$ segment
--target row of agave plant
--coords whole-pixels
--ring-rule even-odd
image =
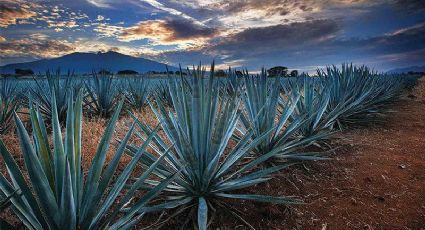
[[[162,95],[160,99],[170,102],[166,80],[155,80],[152,84],[144,77],[139,76],[135,77],[115,78],[111,75],[93,73],[90,77],[80,77],[69,72],[63,76],[59,69],[55,72],[47,71],[44,76],[35,77],[33,80],[23,80],[9,77],[0,79],[0,134],[4,134],[10,129],[13,116],[13,111],[21,112],[30,105],[36,105],[45,119],[51,119],[53,106],[51,100],[52,94],[56,94],[56,103],[60,124],[65,123],[68,100],[71,94],[74,95],[74,100],[79,91],[83,91],[83,112],[89,117],[96,117],[109,118],[112,114],[120,99],[125,98],[124,105],[127,108],[140,110],[148,104],[146,102],[148,97],[155,92]]]
[[[93,90],[71,90],[62,98],[64,89],[50,84],[50,111],[43,111],[40,101],[30,97],[29,114],[33,132],[28,132],[17,114],[11,111],[15,121],[26,171],[22,172],[12,155],[0,140],[0,153],[7,168],[8,176],[2,174],[0,178],[0,198],[10,200],[12,210],[28,229],[127,229],[137,224],[148,213],[166,210],[173,210],[169,218],[193,209],[195,214],[193,219],[198,229],[207,229],[215,212],[222,210],[230,213],[252,228],[225,200],[230,199],[287,204],[303,203],[294,197],[262,195],[247,193],[247,188],[269,181],[273,175],[294,164],[308,160],[326,159],[323,154],[309,151],[307,147],[314,144],[319,146],[333,132],[349,125],[373,121],[388,110],[388,105],[396,100],[402,89],[401,78],[376,74],[364,67],[345,65],[340,69],[333,67],[319,73],[319,77],[302,76],[297,78],[268,78],[265,70],[256,76],[245,73],[241,76],[230,72],[226,80],[214,78],[214,64],[208,73],[199,67],[188,71],[188,76],[170,77],[167,82],[154,90],[150,97],[144,97],[159,122],[158,127],[151,127],[138,120],[129,109],[128,114],[134,121],[125,136],[117,144],[113,158],[107,163],[106,158],[120,112],[124,106],[126,99],[118,99],[109,92],[113,79],[96,77]],[[105,115],[110,112],[101,109],[113,101],[116,106],[87,173],[82,170],[81,130],[84,107],[100,115]],[[118,165],[124,154],[132,158],[123,170],[118,170]],[[131,144],[129,140],[134,137],[142,139],[142,145]],[[145,91],[137,82],[130,82],[135,91]],[[105,92],[105,100],[99,100],[99,91]],[[140,175],[135,175],[137,166],[144,169]],[[48,126],[51,127],[52,144],[49,140]],[[165,221],[161,221],[149,227],[157,227]],[[60,123],[63,118],[65,123],[63,132]],[[65,100],[61,108],[58,100]],[[161,129],[166,135],[157,135]],[[61,118],[62,107],[66,114]]]

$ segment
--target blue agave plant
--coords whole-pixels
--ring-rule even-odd
[[[144,155],[140,162],[147,167],[154,162],[166,152],[170,150],[170,158],[162,162],[154,172],[158,179],[169,177],[181,167],[181,171],[176,178],[164,191],[164,195],[169,202],[166,208],[177,208],[176,213],[181,213],[184,209],[195,208],[197,215],[197,225],[199,229],[207,229],[209,213],[217,208],[229,207],[223,199],[229,198],[254,201],[291,204],[299,201],[290,197],[277,197],[253,194],[245,194],[239,190],[270,180],[272,174],[289,166],[289,163],[268,168],[260,169],[256,167],[269,159],[273,154],[256,158],[246,158],[251,154],[253,149],[259,146],[273,130],[269,130],[253,138],[255,131],[250,129],[230,150],[229,142],[237,128],[240,115],[240,109],[241,99],[234,94],[227,94],[226,89],[214,76],[214,64],[211,68],[209,77],[205,77],[205,71],[200,68],[189,72],[189,80],[170,78],[168,84],[173,106],[175,112],[168,112],[163,101],[157,98],[156,103],[149,103],[169,141],[157,135],[153,139],[150,146],[156,153]],[[143,132],[138,135],[142,138],[152,134],[152,129],[135,119]],[[134,146],[128,145],[129,153],[133,157],[136,150]],[[158,181],[152,179],[151,184],[156,185]],[[170,147],[166,142],[172,142]],[[238,217],[237,213],[231,213]],[[232,210],[226,208],[222,210]]]
[[[53,148],[50,148],[49,140],[44,122],[40,111],[30,104],[30,112],[33,142],[31,142],[30,137],[19,117],[15,115],[16,126],[26,170],[25,174],[21,171],[16,162],[0,139],[0,152],[2,159],[8,169],[9,179],[4,175],[0,174],[0,197],[8,197],[18,189],[20,196],[12,196],[10,200],[12,209],[25,226],[29,229],[68,229],[72,230],[81,229],[127,229],[139,222],[144,213],[139,212],[170,183],[174,175],[170,175],[155,186],[150,188],[146,193],[135,200],[135,195],[165,156],[159,158],[147,168],[129,188],[125,187],[139,160],[145,151],[149,143],[156,134],[156,128],[143,145],[135,151],[134,158],[125,167],[123,171],[117,173],[117,167],[124,153],[127,144],[134,129],[134,124],[129,130],[117,148],[111,161],[106,164],[106,157],[118,117],[123,103],[119,103],[108,124],[86,176],[83,175],[82,162],[81,136],[82,116],[82,94],[80,93],[74,102],[72,97],[68,98],[65,135],[63,140],[59,120],[56,100],[54,91],[52,97],[52,105]],[[131,199],[133,203],[123,215],[120,211],[127,207]]]

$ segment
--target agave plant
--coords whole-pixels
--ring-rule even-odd
[[[311,77],[303,73],[300,77],[293,78],[287,81],[283,86],[284,90],[291,100],[293,100],[299,95],[299,99],[292,116],[294,120],[298,117],[305,117],[306,121],[304,122],[299,130],[298,134],[305,138],[310,137],[322,132],[331,132],[336,119],[333,115],[332,111],[328,111],[328,107],[330,99],[330,88],[326,88],[321,82],[320,78]]]
[[[151,107],[159,121],[169,141],[156,135],[151,143],[151,147],[156,153],[143,155],[140,162],[147,167],[162,156],[165,150],[171,148],[165,143],[173,143],[169,159],[160,164],[154,172],[158,178],[165,178],[175,173],[177,169],[181,167],[181,171],[176,178],[165,190],[164,195],[170,202],[165,207],[170,208],[178,207],[176,214],[191,207],[197,210],[197,224],[199,229],[207,229],[209,211],[228,206],[222,199],[228,198],[262,202],[285,203],[296,203],[297,200],[287,197],[277,197],[242,193],[238,190],[252,186],[269,180],[271,174],[289,166],[289,163],[269,168],[260,169],[256,167],[273,155],[256,158],[246,158],[256,146],[263,142],[270,132],[266,132],[262,135],[252,140],[254,131],[247,132],[236,145],[230,149],[229,142],[237,126],[240,113],[238,108],[242,100],[236,96],[223,93],[227,90],[220,86],[219,81],[214,78],[214,65],[212,65],[209,77],[205,77],[205,72],[199,66],[197,70],[189,71],[190,80],[187,85],[183,79],[170,78],[168,83],[175,112],[168,112],[162,100],[157,99],[156,104],[150,103]],[[144,134],[138,133],[141,138],[152,135],[152,128],[143,124],[133,116]],[[134,156],[137,148],[129,144],[129,155]],[[238,217],[236,213],[227,208],[223,208],[222,211],[228,211]],[[159,184],[156,180],[149,181],[154,185]]]
[[[146,79],[143,77],[133,77],[135,78],[131,78],[127,79],[127,84],[125,88],[127,90],[124,93],[126,97],[128,103],[131,107],[140,111],[147,103],[147,99],[149,96],[149,92],[150,88],[148,83]]]
[[[9,129],[10,131],[14,111],[19,110],[21,104],[21,100],[17,90],[16,81],[9,78],[3,78],[0,82],[0,134],[5,134]]]
[[[328,110],[332,111],[332,115],[336,121],[337,127],[342,128],[351,124],[359,124],[379,121],[376,118],[388,112],[389,105],[395,102],[401,91],[403,84],[399,78],[391,76],[377,74],[364,66],[359,67],[347,64],[343,64],[340,70],[335,66],[327,67],[326,71],[318,70],[318,74],[324,81],[325,87],[330,88],[330,100]]]
[[[308,114],[303,114],[299,116],[293,116],[294,111],[298,104],[300,97],[298,90],[293,90],[291,95],[282,96],[281,93],[280,77],[271,78],[267,77],[266,71],[263,69],[260,75],[250,75],[246,74],[244,78],[245,80],[244,110],[241,115],[241,122],[242,126],[239,131],[244,135],[249,130],[254,130],[253,139],[265,135],[266,137],[255,149],[255,154],[260,157],[274,154],[273,159],[276,161],[319,159],[321,158],[314,156],[317,153],[312,153],[302,152],[301,149],[328,135],[327,133],[322,133],[306,137],[299,134],[308,120],[310,115]],[[290,118],[295,117],[295,119]]]
[[[239,71],[232,71],[229,67],[229,71],[227,73],[227,79],[225,83],[227,90],[227,94],[231,94],[229,95],[236,94],[234,95],[240,96],[242,93],[242,86],[243,84],[242,77],[244,74],[243,72]],[[247,75],[248,74],[246,70],[245,75]]]
[[[40,79],[34,78],[35,86],[30,88],[30,99],[39,106],[39,109],[43,116],[48,119],[52,117],[52,111],[53,107],[51,98],[54,92],[56,96],[56,106],[58,110],[58,114],[60,123],[65,122],[67,109],[67,101],[72,92],[74,94],[80,90],[81,84],[76,81],[76,76],[68,70],[67,74],[63,78],[59,68],[55,73],[49,70],[45,73],[46,80],[40,78],[44,76],[37,76]]]
[[[87,97],[85,97],[85,104],[88,108],[88,113],[93,116],[104,117],[110,117],[113,112],[115,107],[119,100],[119,93],[117,85],[114,80],[113,75],[109,75],[103,71],[99,74],[93,72],[91,81],[88,83],[86,82]]]
[[[173,104],[171,96],[169,90],[169,86],[167,82],[168,81],[160,80],[158,82],[153,85],[153,90],[152,88],[153,94],[157,95],[154,97],[157,98],[159,101],[160,99],[162,103],[168,107],[169,107]]]
[[[49,146],[49,140],[40,110],[36,110],[31,104],[30,109],[30,114],[33,133],[33,143],[18,116],[15,115],[18,136],[25,165],[26,173],[21,172],[16,162],[1,140],[0,143],[0,153],[6,165],[10,177],[9,181],[3,173],[0,178],[0,191],[4,196],[8,196],[19,189],[21,196],[11,197],[12,208],[14,212],[28,229],[122,229],[126,229],[137,223],[143,214],[137,213],[169,183],[173,176],[167,178],[151,189],[133,203],[128,212],[123,215],[119,213],[134,197],[135,193],[145,181],[163,157],[149,167],[128,189],[124,188],[139,159],[144,152],[155,132],[146,141],[135,153],[135,158],[129,162],[122,172],[117,172],[117,167],[130,137],[133,131],[134,125],[128,132],[117,148],[111,161],[105,164],[106,157],[118,117],[123,103],[119,103],[117,108],[106,128],[86,176],[83,175],[82,164],[81,139],[82,113],[82,93],[78,95],[75,103],[70,96],[67,107],[65,138],[62,138],[54,92],[52,98],[53,108],[52,112],[53,142],[53,150]]]

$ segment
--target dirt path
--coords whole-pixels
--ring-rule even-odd
[[[257,229],[394,229],[425,229],[425,77],[423,77],[410,97],[406,95],[395,108],[396,112],[388,117],[383,126],[373,126],[363,129],[345,131],[339,135],[345,139],[339,140],[334,144],[343,146],[335,155],[333,160],[309,163],[306,167],[288,171],[289,175],[284,173],[282,178],[273,180],[266,188],[262,187],[253,188],[253,192],[263,191],[277,195],[284,195],[291,194],[303,198],[308,204],[287,208],[275,205],[252,204],[238,205],[238,209],[246,213],[245,218]],[[223,222],[231,221],[224,217]]]
[[[338,154],[336,162],[332,162],[331,170],[335,166],[336,171],[330,173],[328,179],[318,179],[316,186],[321,195],[312,199],[312,205],[301,208],[301,212],[313,212],[316,216],[316,220],[312,221],[314,227],[325,226],[330,229],[425,229],[425,76],[420,81],[413,94],[416,98],[404,97],[396,109],[396,113],[390,115],[384,126],[346,132],[342,135],[348,139],[343,141],[354,148],[345,154]]]

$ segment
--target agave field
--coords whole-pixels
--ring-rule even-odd
[[[302,74],[296,77],[269,77],[266,70],[253,74],[229,70],[226,77],[215,77],[214,63],[208,71],[200,67],[186,70],[186,75],[170,75],[166,78],[157,79],[146,76],[116,76],[99,74],[83,77],[71,73],[51,72],[29,79],[0,78],[0,152],[2,161],[0,183],[1,211],[8,211],[12,217],[1,219],[1,229],[11,227],[10,219],[15,219],[26,229],[126,229],[161,228],[180,218],[179,228],[207,229],[211,226],[221,226],[214,218],[224,212],[248,228],[254,228],[251,221],[243,216],[243,211],[230,206],[229,200],[243,204],[253,202],[283,205],[305,205],[303,200],[290,194],[272,195],[259,188],[273,182],[274,178],[310,161],[332,160],[330,152],[338,151],[338,147],[330,144],[335,134],[348,129],[353,129],[384,121],[384,117],[391,116],[392,109],[402,93],[414,86],[417,76],[383,74],[375,72],[364,66],[343,65],[339,67],[333,66],[320,70],[314,75]],[[87,121],[107,121],[93,153],[88,153],[82,142]],[[16,137],[20,152],[12,151],[3,139],[12,136]]]

